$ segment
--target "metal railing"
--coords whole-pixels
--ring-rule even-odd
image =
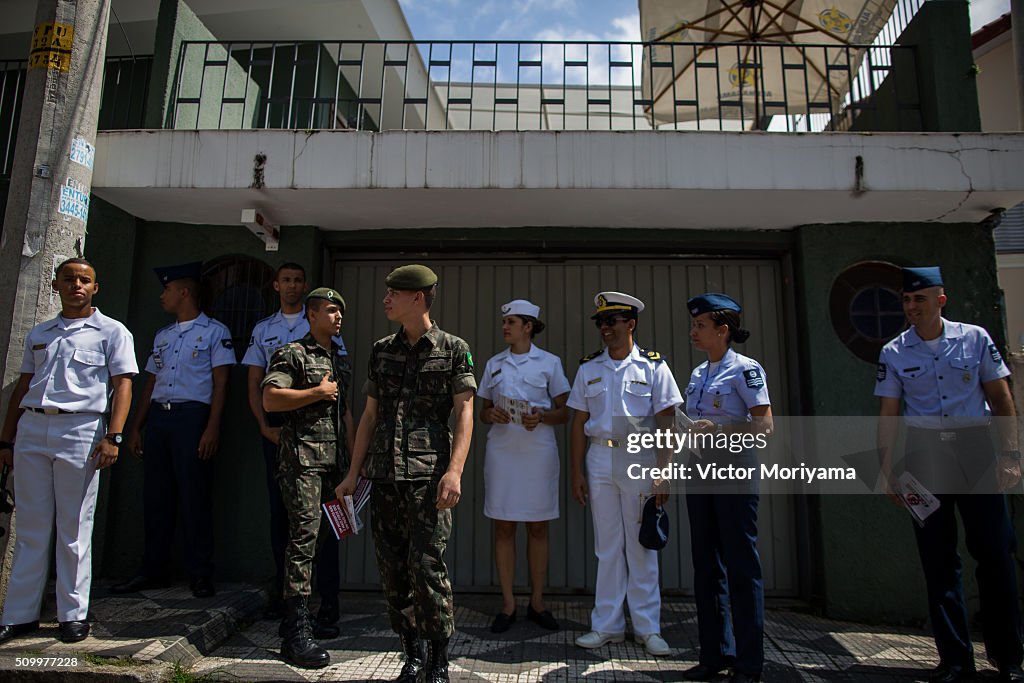
[[[893,45],[806,45],[750,43],[672,43],[505,41],[432,41],[216,42],[183,42],[177,73],[170,126],[178,128],[200,129],[289,128],[294,129],[603,130],[688,129],[820,131],[857,128],[858,118],[868,111],[875,125],[914,130],[913,119],[919,119],[913,48]],[[644,92],[644,82],[655,84],[655,92]],[[888,78],[899,66],[902,78]]]
[[[27,65],[27,60],[0,61],[0,177],[6,177],[10,176],[13,163],[18,126],[24,89]]]
[[[144,124],[145,105],[148,93],[153,56],[133,57],[108,57],[106,61],[98,122],[100,129],[142,128]],[[0,61],[0,177],[7,177],[11,175],[21,109],[27,72],[27,60]]]

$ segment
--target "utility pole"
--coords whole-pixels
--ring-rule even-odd
[[[83,255],[94,152],[111,0],[38,0],[8,200],[0,245],[0,363],[2,367],[4,408],[19,374],[26,336],[33,326],[55,315],[60,303],[51,287],[54,266],[65,258]],[[13,515],[10,520],[0,518],[0,525],[9,531],[0,538],[4,583],[0,588],[0,598],[5,594],[15,531]]]

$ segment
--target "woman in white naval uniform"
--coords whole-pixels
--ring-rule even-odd
[[[755,483],[689,484],[686,497],[691,534],[691,544],[700,649],[698,664],[684,673],[685,680],[715,680],[725,668],[733,667],[732,683],[760,680],[763,662],[763,636],[764,614],[762,573],[756,546],[758,495]],[[743,343],[750,333],[740,327],[740,305],[725,294],[708,293],[689,299],[687,306],[693,319],[690,336],[695,349],[706,352],[709,360],[694,368],[686,389],[686,413],[698,431],[771,431],[772,415],[764,370],[758,362],[733,351],[731,342]],[[748,466],[757,465],[757,454],[752,448],[740,453],[704,449],[701,454],[705,461]]]
[[[559,517],[559,456],[553,426],[567,422],[566,402],[570,388],[560,358],[532,344],[532,339],[544,329],[538,306],[526,300],[515,300],[501,306],[503,339],[510,346],[489,360],[479,383],[478,395],[483,399],[482,421],[491,425],[488,433],[484,471],[485,487],[485,515],[494,520],[495,561],[502,590],[503,604],[491,627],[493,633],[505,632],[517,617],[513,589],[515,569],[515,538],[517,522],[527,523],[527,549],[531,589],[527,617],[548,630],[558,630],[558,623],[544,605],[543,594],[548,562],[548,522]],[[520,416],[516,421],[500,407],[501,397],[528,401],[533,412]]]
[[[639,532],[644,500],[654,493],[651,480],[629,478],[627,472],[631,463],[652,467],[656,464],[655,452],[648,450],[631,456],[626,451],[626,438],[632,429],[629,418],[652,418],[657,415],[669,417],[683,400],[667,363],[655,351],[645,351],[633,344],[633,333],[644,304],[633,296],[616,292],[602,292],[595,297],[596,311],[592,317],[601,334],[605,348],[582,359],[567,404],[575,411],[571,429],[571,455],[574,498],[582,505],[590,499],[594,528],[594,548],[598,560],[594,607],[591,614],[591,631],[575,639],[578,646],[593,649],[610,642],[623,642],[625,626],[624,602],[628,601],[635,639],[652,655],[669,655],[670,649],[660,634],[660,598],[658,554],[639,544]],[[667,493],[657,493],[659,505],[667,498]]]

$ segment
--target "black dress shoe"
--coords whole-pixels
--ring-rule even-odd
[[[975,670],[973,666],[968,667],[952,665],[941,664],[937,667],[929,672],[927,679],[930,683],[956,683],[974,680],[975,674]]]
[[[1024,683],[1024,670],[1022,670],[1021,666],[1013,666],[1006,668],[1001,668],[999,671],[999,679],[1000,683]]]
[[[546,610],[539,612],[535,610],[529,604],[527,612],[527,618],[545,629],[553,631],[558,631],[560,627],[550,611]]]
[[[730,683],[754,683],[760,681],[760,675],[749,674],[741,672],[734,672],[730,679],[729,678]]]
[[[506,632],[516,620],[516,615],[514,610],[510,615],[503,612],[499,612],[493,621],[490,629],[492,633],[498,634]]]
[[[727,670],[729,664],[723,664],[718,666],[714,666],[703,664],[699,664],[683,672],[683,680],[692,681],[712,681],[723,677],[723,673]]]
[[[4,625],[0,626],[0,643],[5,642],[15,637],[35,631],[39,628],[39,621],[18,624]]]
[[[59,622],[60,639],[66,643],[78,642],[85,639],[90,634],[90,624],[84,620],[69,621]]]
[[[171,582],[167,579],[152,578],[142,574],[139,574],[124,582],[112,586],[110,590],[115,594],[124,594],[137,592],[145,590],[168,588]]]
[[[191,579],[190,588],[195,598],[208,598],[214,596],[216,591],[211,579],[208,577],[199,577]]]

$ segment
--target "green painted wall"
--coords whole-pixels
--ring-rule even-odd
[[[193,129],[226,128],[231,130],[253,125],[260,89],[221,45],[190,46],[181,60],[182,41],[212,41],[216,39],[183,0],[161,0],[158,16],[149,94],[145,119],[146,127],[158,129],[168,127]],[[173,104],[175,96],[200,98],[198,105],[181,105],[175,113]],[[226,61],[226,66],[209,66],[203,69],[203,61]],[[221,104],[226,98],[244,99],[244,103]],[[180,66],[184,75],[179,86],[177,72]]]
[[[981,130],[975,70],[971,45],[968,3],[963,0],[930,0],[922,5],[897,41],[903,48],[892,50],[892,72],[878,88],[872,99],[873,107],[857,116],[851,128],[856,131],[901,131],[960,132]],[[901,107],[916,102],[919,106],[918,111]]]
[[[283,228],[280,252],[265,252],[262,243],[242,227],[176,225],[139,221],[134,233],[134,250],[124,248],[125,225],[112,220],[93,226],[110,212],[100,212],[91,215],[87,253],[94,254],[101,272],[115,273],[126,314],[116,315],[133,331],[140,367],[146,361],[154,333],[172,320],[159,308],[158,299],[161,289],[152,269],[157,266],[199,260],[208,261],[223,255],[238,254],[259,258],[274,268],[287,260],[307,265],[312,283],[317,283],[322,265],[322,247],[318,231],[313,227],[291,226]],[[238,365],[232,371],[219,451],[215,459],[214,490],[215,563],[218,579],[264,579],[273,573],[267,534],[267,511],[264,467],[258,432],[247,407],[245,367]],[[109,577],[129,576],[140,567],[143,545],[142,462],[126,454],[104,479],[105,515],[96,526],[96,546],[103,551],[95,553],[96,574]],[[175,558],[180,576],[180,538]]]
[[[829,291],[839,272],[865,259],[887,261],[900,265],[941,265],[949,298],[947,317],[985,326],[1005,349],[997,283],[994,247],[990,230],[974,224],[853,224],[801,227],[796,230],[795,272],[802,355],[803,398],[808,415],[877,415],[877,400],[873,396],[875,366],[852,355],[833,332],[828,303]],[[882,496],[826,496],[816,499],[813,513],[814,544],[820,553],[816,571],[823,609],[831,617],[876,621],[914,621],[926,617],[924,587],[910,520],[905,513]],[[977,597],[971,568],[966,571],[968,594]],[[1017,525],[1024,524],[1024,516],[1017,514]]]

